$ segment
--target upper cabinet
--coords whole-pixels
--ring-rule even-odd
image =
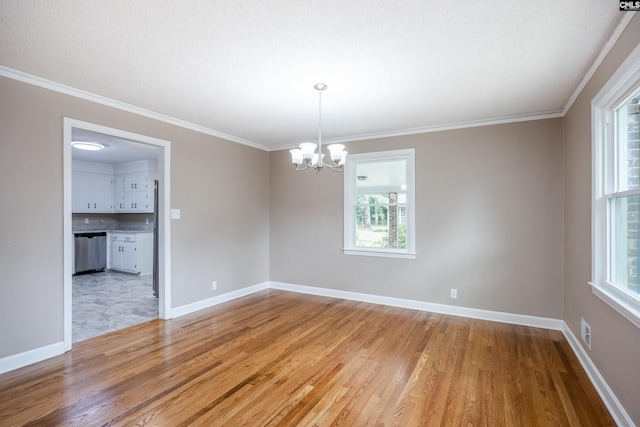
[[[153,212],[154,206],[154,182],[158,177],[158,165],[157,161],[147,160],[123,164],[114,166],[114,175],[115,212]]]
[[[114,180],[115,208],[116,212],[153,212],[154,204],[154,182],[157,178],[158,174],[154,172],[140,172],[118,175],[116,175]]]
[[[79,172],[72,172],[72,212],[89,212],[98,213],[113,212],[113,176],[107,175]]]
[[[113,212],[114,208],[113,203],[113,166],[90,162],[74,161],[72,175],[72,212],[89,213],[104,213]]]
[[[77,213],[142,212],[153,212],[154,206],[154,182],[158,177],[158,163],[154,160],[143,160],[123,164],[111,165],[81,161],[74,161],[72,177],[72,212]]]

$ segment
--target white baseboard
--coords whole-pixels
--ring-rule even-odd
[[[0,360],[0,374],[14,370],[64,353],[64,342],[59,342],[53,344],[31,350],[21,353],[5,357]]]
[[[247,287],[223,294],[210,298],[171,309],[171,319],[185,315],[207,308],[226,302],[258,292],[269,288],[269,282],[264,282],[259,284]]]
[[[277,282],[268,282],[270,288],[288,291],[357,301],[437,313],[505,323],[536,327],[547,329],[562,330],[564,321],[557,319],[508,313],[440,304],[404,299],[343,291]]]
[[[604,379],[580,343],[567,324],[564,321],[562,331],[572,349],[591,381],[618,426],[635,427],[634,423],[628,414]]]

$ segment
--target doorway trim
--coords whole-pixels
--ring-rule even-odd
[[[158,231],[159,297],[159,318],[164,319],[171,319],[171,250],[170,209],[170,175],[171,143],[168,141],[70,118],[64,116],[63,121],[63,252],[64,264],[63,268],[64,304],[64,351],[69,351],[72,347],[72,282],[73,260],[72,199],[72,155],[71,150],[72,132],[74,128],[92,131],[119,137],[140,143],[154,146],[159,148],[159,174],[161,181],[161,190],[158,195],[159,215],[157,227]]]

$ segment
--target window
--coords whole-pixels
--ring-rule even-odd
[[[640,327],[639,221],[640,206],[640,48],[634,52],[592,101],[593,135],[593,204],[592,285],[593,292],[637,326]]]
[[[414,149],[407,149],[372,153],[350,154],[347,158],[345,169],[345,217],[344,254],[405,258],[415,258],[414,169]]]

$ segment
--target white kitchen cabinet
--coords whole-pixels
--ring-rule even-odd
[[[81,172],[72,172],[72,212],[91,212],[96,213],[113,212],[113,177],[110,175],[97,174]]]
[[[114,178],[114,212],[126,212],[125,206],[124,195],[124,175],[115,175]]]
[[[157,173],[149,172],[142,172],[138,173],[132,173],[115,176],[115,210],[119,212],[153,212],[154,204],[154,180],[157,179]]]
[[[110,269],[138,273],[136,270],[136,234],[110,234]]]
[[[109,266],[110,269],[143,275],[152,273],[153,261],[153,233],[149,232],[130,233],[114,232],[109,232],[110,255]]]

